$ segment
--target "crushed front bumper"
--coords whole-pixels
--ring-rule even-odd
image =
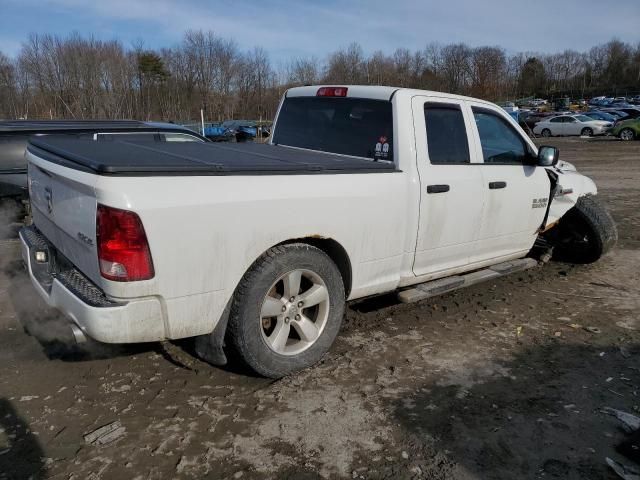
[[[66,316],[89,337],[104,343],[133,343],[165,340],[165,333],[161,301],[155,297],[150,297],[123,301],[111,299],[61,255],[49,241],[33,226],[22,228],[19,234],[22,246],[22,258],[35,288],[47,304],[59,310]]]

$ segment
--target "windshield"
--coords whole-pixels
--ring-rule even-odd
[[[393,127],[392,104],[388,101],[354,98],[316,97],[293,97],[285,99],[277,119],[273,143],[283,145],[380,160],[393,161]]]

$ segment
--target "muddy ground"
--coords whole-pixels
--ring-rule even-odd
[[[593,479],[617,478],[604,463],[607,456],[629,463],[614,448],[625,437],[617,420],[599,411],[608,406],[640,415],[640,144],[606,140],[554,139],[564,158],[595,179],[619,226],[620,240],[615,251],[593,266],[574,266],[557,263],[414,305],[397,305],[390,296],[351,305],[336,345],[320,364],[300,374],[276,382],[251,376],[248,372],[211,367],[188,356],[189,344],[106,347],[84,354],[69,353],[53,341],[60,331],[57,314],[43,306],[19,269],[19,257],[11,241],[2,244],[0,276],[0,479],[53,478],[69,479],[268,478],[297,479],[334,478],[520,479],[531,478]],[[83,435],[117,421],[116,441],[103,445],[87,444]],[[41,338],[24,333],[27,327]]]

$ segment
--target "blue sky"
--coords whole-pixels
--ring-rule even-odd
[[[617,0],[610,2],[595,0],[329,0],[317,1],[293,0],[237,0],[231,1],[181,0],[0,0],[0,50],[13,57],[30,32],[66,35],[73,31],[103,39],[118,38],[126,47],[141,39],[147,48],[171,46],[179,42],[184,31],[190,29],[212,30],[222,37],[234,39],[243,50],[259,45],[265,48],[276,63],[292,57],[315,56],[319,58],[354,41],[359,42],[367,53],[380,49],[388,53],[399,47],[417,50],[434,41],[442,43],[465,42],[472,46],[499,45],[511,52],[524,51],[555,52],[567,49],[585,50],[615,37],[635,44],[640,42],[640,0]]]

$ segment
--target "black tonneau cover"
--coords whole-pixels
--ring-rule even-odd
[[[129,142],[123,141],[97,142],[87,139],[47,136],[31,138],[27,151],[42,158],[68,167],[101,175],[138,176],[173,175],[218,175],[305,174],[316,173],[321,174],[395,172],[395,165],[390,162],[377,162],[373,160],[264,144],[246,143],[226,144],[190,142]]]

